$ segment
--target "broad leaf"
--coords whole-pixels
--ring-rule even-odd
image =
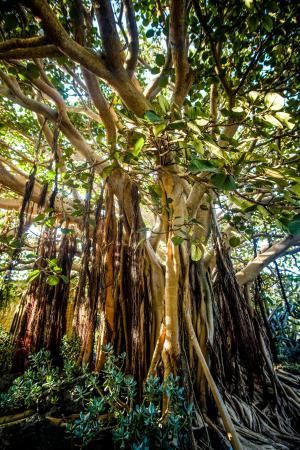
[[[268,93],[265,97],[264,101],[266,106],[270,109],[276,111],[277,111],[281,110],[284,106],[284,98],[280,95],[276,93]]]
[[[219,189],[228,191],[233,190],[237,187],[236,183],[234,179],[231,175],[229,175],[222,173],[218,173],[220,174],[214,174],[211,178],[211,180],[214,186]]]
[[[219,172],[219,170],[211,161],[202,159],[194,158],[193,158],[191,162],[189,167],[189,171],[193,173],[196,173],[204,171],[209,172]]]

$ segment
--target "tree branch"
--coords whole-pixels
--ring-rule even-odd
[[[278,258],[286,253],[287,249],[293,246],[298,244],[300,241],[300,235],[296,236],[288,236],[281,240],[275,243],[270,247],[262,252],[255,258],[246,265],[244,269],[236,273],[236,277],[239,284],[243,285],[250,282],[254,280],[261,271],[267,266]]]
[[[3,51],[0,52],[0,60],[24,59],[46,58],[46,57],[50,58],[54,58],[64,56],[55,45],[48,44],[43,46],[28,48],[19,48]]]
[[[102,39],[103,46],[105,54],[105,58],[109,67],[113,70],[116,69],[120,69],[122,66],[122,47],[117,30],[113,11],[110,0],[95,0],[93,3],[95,8],[95,12]]]
[[[115,89],[129,109],[139,116],[143,116],[144,112],[150,107],[147,101],[140,91],[135,86],[128,75],[125,69],[121,66],[115,71],[111,70],[116,65],[110,66],[109,61],[104,60],[91,50],[79,44],[69,36],[67,32],[59,21],[46,0],[23,0],[24,4],[31,9],[34,14],[42,19],[42,25],[49,38],[58,48],[64,54],[110,84],[113,89]],[[102,0],[101,7],[108,2]]]
[[[137,64],[139,51],[139,46],[138,31],[136,22],[134,9],[131,0],[123,0],[124,7],[127,24],[128,32],[129,36],[128,45],[129,54],[126,60],[125,66],[128,73],[131,78],[133,75]]]
[[[169,29],[171,51],[173,63],[175,70],[175,87],[173,95],[173,103],[178,106],[181,106],[192,82],[192,74],[187,57],[188,50],[187,45],[185,20],[186,16],[185,1],[181,0],[172,0],[170,7],[170,31]]]

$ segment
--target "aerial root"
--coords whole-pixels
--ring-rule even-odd
[[[210,388],[223,422],[226,433],[233,446],[234,450],[242,450],[243,448],[237,433],[227,409],[225,404],[211,374],[197,339],[193,326],[191,318],[189,311],[186,308],[184,311],[184,315],[187,327],[188,335],[191,341],[201,365],[204,374]]]

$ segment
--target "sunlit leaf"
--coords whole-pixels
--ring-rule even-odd
[[[55,286],[59,283],[60,279],[59,276],[53,275],[49,275],[46,280],[47,284],[51,286]]]
[[[40,269],[36,269],[29,273],[29,274],[27,278],[27,282],[31,282],[35,279],[40,275]]]
[[[192,243],[191,246],[191,259],[194,261],[199,261],[201,259],[202,255],[202,250],[200,246],[194,243]]]
[[[284,106],[284,98],[280,95],[276,93],[268,93],[265,97],[264,101],[266,106],[270,109],[276,111],[277,111],[281,110]]]

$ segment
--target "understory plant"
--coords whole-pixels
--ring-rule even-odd
[[[67,433],[78,443],[84,446],[107,430],[111,430],[113,439],[118,448],[143,449],[175,449],[188,447],[193,409],[186,401],[185,389],[180,385],[180,379],[171,374],[164,383],[157,377],[149,376],[144,384],[141,401],[137,402],[137,384],[133,377],[124,373],[123,369],[126,353],[115,357],[112,346],[105,346],[106,360],[101,376],[101,387],[97,387],[98,395],[87,398],[83,410],[78,418],[72,423],[67,424]],[[84,401],[84,396],[79,397],[75,389],[72,395],[77,394],[77,401]],[[162,403],[166,404],[165,410],[162,409]]]
[[[17,411],[27,407],[38,412],[43,409],[55,406],[65,401],[66,393],[68,388],[76,383],[85,384],[94,374],[88,372],[83,368],[79,368],[75,363],[76,358],[74,350],[78,351],[78,338],[70,337],[64,337],[61,348],[62,368],[54,366],[50,353],[47,349],[42,349],[38,352],[29,356],[29,360],[28,369],[20,376],[14,379],[8,390],[0,393],[0,413],[4,414],[8,411]]]
[[[116,356],[111,345],[107,345],[104,349],[106,360],[103,369],[100,373],[91,372],[87,367],[78,367],[77,361],[80,349],[80,341],[77,336],[69,337],[64,336],[60,351],[62,359],[62,367],[54,366],[49,350],[43,349],[29,357],[29,366],[22,376],[15,378],[8,390],[0,394],[0,415],[30,409],[39,414],[49,411],[67,416],[66,433],[76,446],[85,447],[93,440],[101,438],[104,433],[110,433],[117,448],[140,449],[170,449],[189,448],[189,442],[193,407],[187,403],[185,391],[179,378],[171,374],[164,383],[157,377],[149,376],[145,383],[141,395],[138,395],[138,387],[134,377],[125,373],[124,369],[126,353]]]
[[[8,373],[11,367],[12,361],[12,357],[13,347],[9,333],[7,333],[0,325],[0,377]]]

